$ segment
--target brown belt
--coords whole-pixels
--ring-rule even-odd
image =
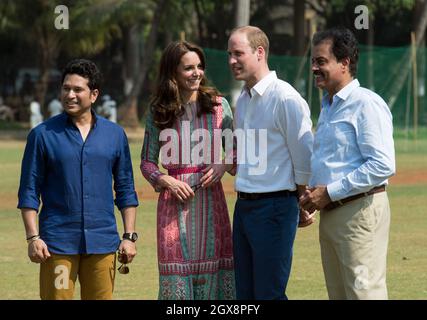
[[[326,210],[332,210],[337,208],[343,205],[348,202],[361,198],[377,193],[384,192],[386,188],[385,189],[385,185],[380,185],[382,186],[375,187],[367,192],[348,197],[334,202],[329,203],[328,205],[323,208]]]

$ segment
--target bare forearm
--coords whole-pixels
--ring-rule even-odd
[[[21,213],[24,224],[26,234],[26,238],[39,234],[37,224],[37,214],[36,210],[29,208],[21,208]]]
[[[124,232],[126,233],[130,233],[135,232],[136,214],[136,207],[126,207],[121,210],[122,220],[123,220]]]

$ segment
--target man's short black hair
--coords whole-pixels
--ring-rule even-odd
[[[351,75],[354,77],[357,71],[357,66],[359,55],[358,42],[354,35],[349,29],[342,27],[333,28],[318,32],[313,36],[312,45],[315,46],[326,40],[332,40],[332,52],[338,61],[342,61],[343,59],[348,57],[350,59],[350,63],[349,67]]]
[[[61,83],[63,83],[66,75],[71,74],[76,74],[85,78],[88,79],[88,87],[92,90],[96,89],[100,89],[101,78],[101,74],[98,68],[95,63],[89,60],[85,59],[76,59],[69,62],[63,71],[62,75],[62,79]]]

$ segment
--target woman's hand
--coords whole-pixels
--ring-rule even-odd
[[[164,175],[159,178],[159,184],[163,187],[168,189],[179,201],[184,202],[190,199],[195,195],[193,191],[189,185],[185,182],[176,179],[172,177],[167,175]]]
[[[205,188],[209,187],[215,183],[219,182],[223,176],[225,172],[231,170],[231,169],[233,165],[231,164],[211,164],[201,171],[204,173],[204,174],[200,180],[200,183],[202,183],[202,187]]]

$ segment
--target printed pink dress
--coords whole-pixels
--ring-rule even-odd
[[[179,180],[187,182],[190,186],[196,186],[203,175],[201,171],[205,166],[209,157],[213,160],[223,156],[222,152],[224,141],[220,134],[227,128],[230,133],[233,126],[232,113],[228,103],[224,98],[220,98],[222,103],[215,108],[215,113],[197,116],[197,102],[185,106],[185,112],[175,123],[172,128],[160,131],[154,124],[150,113],[147,119],[143,146],[141,156],[141,172],[155,189],[160,192],[157,209],[157,237],[159,280],[159,299],[211,300],[218,299],[235,299],[235,292],[231,229],[228,210],[221,182],[216,183],[207,189],[199,188],[192,199],[184,203],[179,202],[167,189],[163,189],[156,183],[161,175],[158,165],[160,155],[163,168],[167,169],[169,175]],[[231,161],[235,162],[235,148],[232,147]],[[235,164],[230,173],[235,175]]]

